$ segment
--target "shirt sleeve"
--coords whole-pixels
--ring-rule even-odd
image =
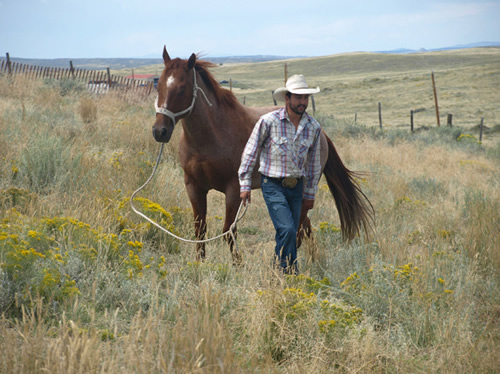
[[[305,172],[307,180],[306,185],[304,189],[304,198],[310,200],[315,200],[315,195],[318,189],[318,184],[321,174],[321,170],[320,153],[321,149],[320,144],[321,129],[319,126],[316,131],[314,139],[311,147],[309,151],[309,154],[305,168]]]
[[[251,190],[252,174],[263,143],[269,133],[269,128],[263,118],[260,118],[258,122],[256,123],[242,154],[240,167],[238,171],[241,192]]]

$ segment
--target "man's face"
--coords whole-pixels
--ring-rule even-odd
[[[295,94],[291,93],[290,97],[286,96],[286,103],[287,107],[295,113],[299,115],[303,114],[307,108],[309,99],[309,95],[307,94]]]

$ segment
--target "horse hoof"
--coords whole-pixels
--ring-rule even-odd
[[[242,256],[238,254],[233,254],[232,257],[232,262],[234,267],[242,268],[243,264]]]

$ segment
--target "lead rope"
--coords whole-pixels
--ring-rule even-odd
[[[234,221],[231,225],[229,229],[225,232],[212,238],[201,240],[193,240],[180,237],[168,230],[163,227],[151,219],[141,212],[136,209],[133,203],[134,198],[136,194],[140,191],[151,181],[157,170],[162,155],[163,149],[165,143],[162,143],[160,149],[153,171],[151,175],[146,182],[131,195],[130,201],[131,209],[137,214],[161,230],[173,237],[181,241],[189,243],[206,243],[220,238],[230,234],[233,240],[235,247],[237,253],[239,253],[236,240],[235,232],[237,223],[242,219],[246,212],[248,205],[244,205],[242,200],[239,207]]]

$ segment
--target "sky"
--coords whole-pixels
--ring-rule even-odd
[[[261,0],[0,0],[0,55],[23,58],[160,58],[165,44],[171,57],[187,58],[193,52],[208,57],[263,55],[288,56],[320,56],[359,51],[383,51],[401,48],[416,49],[432,49],[479,42],[500,42],[500,0],[379,0],[373,1],[339,0],[289,0],[285,1]]]

